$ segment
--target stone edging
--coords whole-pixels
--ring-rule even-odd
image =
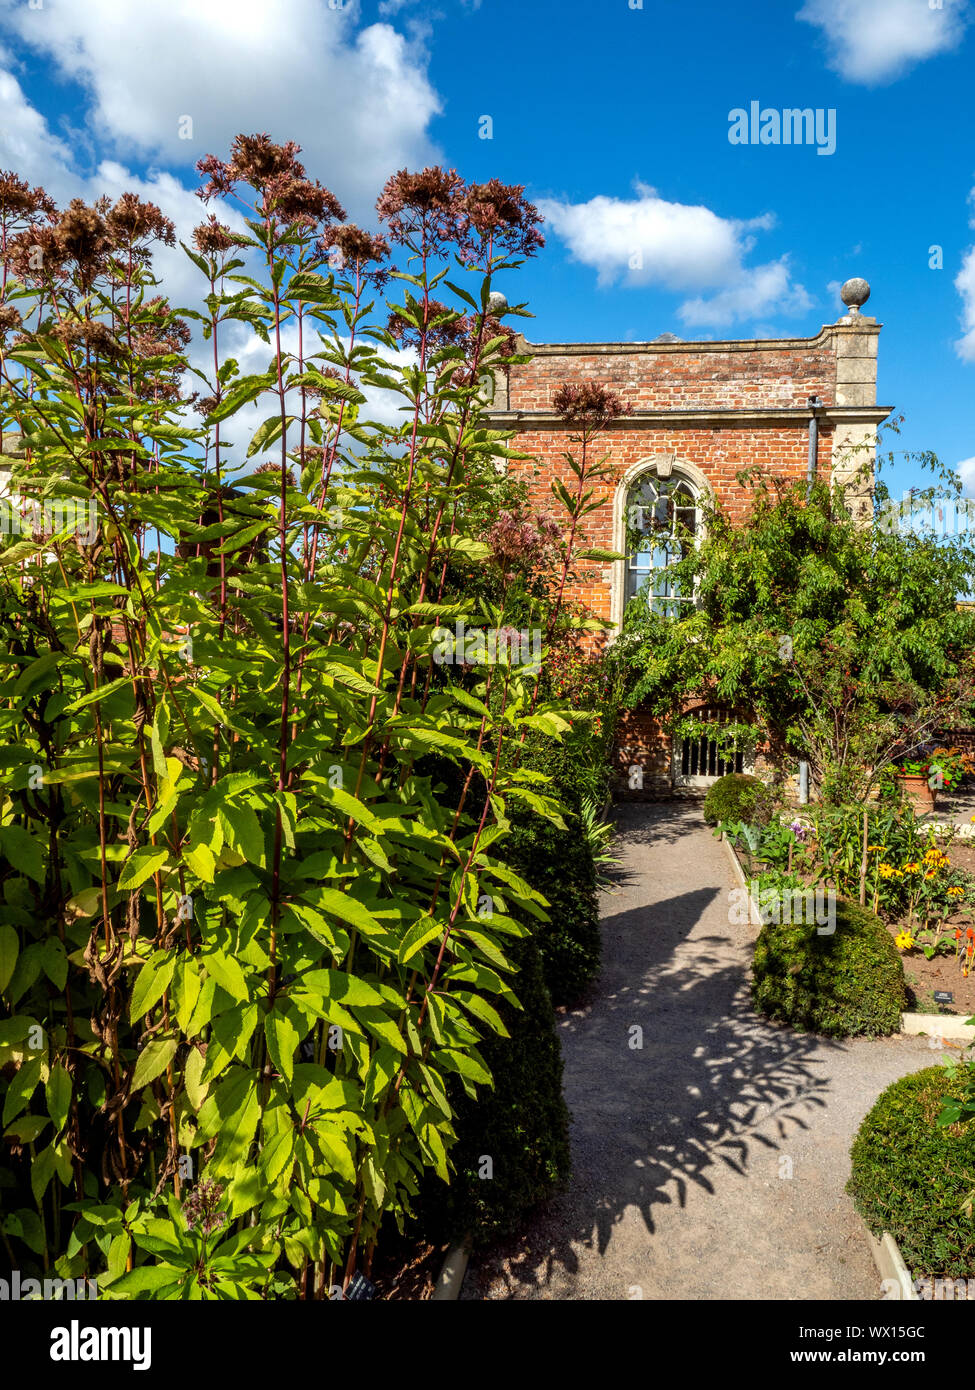
[[[887,1231],[878,1239],[867,1229],[867,1236],[875,1263],[885,1289],[885,1297],[913,1301],[920,1301],[919,1296],[914,1290],[910,1272],[907,1268],[894,1237]],[[894,1296],[891,1286],[895,1286],[898,1291]]]
[[[430,1301],[455,1301],[459,1299],[471,1252],[471,1241],[467,1238],[449,1249],[433,1292]]]
[[[975,1026],[967,1025],[961,1015],[905,1013],[902,1016],[902,1032],[909,1035],[926,1035],[970,1043],[975,1042]]]

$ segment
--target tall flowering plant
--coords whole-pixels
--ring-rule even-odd
[[[483,381],[510,361],[512,335],[498,317],[491,284],[541,245],[537,213],[516,186],[468,183],[439,168],[393,175],[377,203],[382,236],[349,225],[336,196],[307,174],[296,146],[241,134],[227,159],[202,160],[203,201],[233,206],[225,222],[211,210],[184,249],[200,274],[200,307],[175,310],[156,291],[151,254],[176,236],[160,210],[132,196],[62,210],[12,174],[0,177],[0,392],[12,514],[58,500],[56,525],[5,535],[0,553],[4,785],[0,803],[0,1089],[9,1180],[2,1233],[12,1259],[96,1277],[107,1298],[326,1298],[369,1269],[383,1223],[404,1221],[423,1169],[449,1179],[453,1133],[448,1077],[472,1094],[492,1082],[478,1045],[504,1028],[495,1005],[518,989],[505,943],[543,913],[541,898],[501,858],[510,807],[521,800],[560,824],[543,779],[502,755],[528,731],[559,740],[569,720],[515,661],[437,666],[434,634],[444,622],[478,619],[465,594],[447,590],[452,561],[485,562],[498,552],[473,527],[464,498],[496,477],[506,444],[483,420]],[[448,798],[424,766],[429,751],[456,764],[458,794]],[[266,350],[252,371],[226,349],[245,332]],[[82,535],[67,505],[94,506],[98,527]],[[373,400],[392,400],[399,409],[371,420]]]

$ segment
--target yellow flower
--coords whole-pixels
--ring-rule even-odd
[[[914,939],[909,931],[905,930],[896,935],[895,942],[896,946],[901,950],[908,950],[913,948],[915,944]]]
[[[897,872],[893,865],[887,863],[880,864],[878,871],[881,878],[888,879],[893,878]]]
[[[911,874],[919,873],[920,869],[920,863],[917,861],[911,861],[904,864],[903,868],[903,872]]]
[[[936,877],[936,869],[931,869],[924,873],[924,879],[929,880]]]
[[[964,895],[964,888],[958,885],[947,888],[947,896],[959,897]]]

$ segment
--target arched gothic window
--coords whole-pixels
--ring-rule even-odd
[[[672,617],[678,616],[694,602],[693,593],[682,591],[672,571],[673,565],[687,554],[696,541],[700,528],[700,511],[697,488],[676,470],[665,477],[653,469],[637,476],[629,489],[625,515],[625,566],[624,605],[638,595],[656,612]]]

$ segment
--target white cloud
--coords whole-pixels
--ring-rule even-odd
[[[66,144],[51,133],[44,118],[27,100],[17,79],[8,72],[0,70],[0,164],[33,183],[43,185],[56,200],[78,195],[77,179],[72,170],[72,154]]]
[[[962,311],[961,318],[964,334],[955,344],[959,356],[966,361],[975,362],[975,247],[971,247],[966,253],[959,273],[954,282],[962,300]]]
[[[792,282],[787,256],[779,260],[743,270],[733,284],[709,298],[700,297],[684,302],[677,312],[686,325],[715,327],[741,320],[751,320],[770,311],[789,316],[805,312],[812,308],[814,302],[803,286]]]
[[[385,22],[359,28],[356,3],[331,8],[326,0],[138,0],[46,0],[42,9],[32,10],[21,0],[0,0],[0,21],[90,95],[90,128],[116,155],[186,167],[208,152],[224,156],[235,133],[265,130],[275,139],[299,141],[310,174],[328,185],[359,219],[367,215],[387,176],[401,166],[425,163],[438,157],[426,131],[441,104],[425,73],[426,55]],[[192,139],[180,139],[180,121],[192,119]]]
[[[970,457],[955,464],[955,470],[960,476],[964,494],[969,495],[975,494],[975,457]]]
[[[752,233],[771,229],[775,219],[769,214],[743,221],[723,218],[704,206],[668,202],[646,185],[638,185],[636,198],[629,200],[600,195],[581,205],[543,199],[538,203],[551,228],[568,246],[573,258],[596,269],[600,286],[620,282],[626,285],[656,287],[681,293],[698,292],[677,310],[687,324],[715,326],[741,319],[755,319],[772,310],[785,313],[803,312],[813,303],[803,286],[792,283],[787,257],[751,268],[743,263],[756,244]]]
[[[955,48],[960,41],[971,12],[969,0],[946,0],[934,7],[926,0],[807,0],[796,18],[823,29],[829,44],[829,65],[847,80],[870,85],[893,81],[914,64]]]

